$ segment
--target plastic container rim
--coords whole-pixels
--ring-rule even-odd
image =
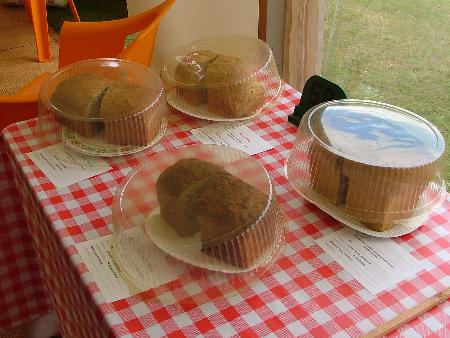
[[[258,69],[246,77],[241,78],[237,81],[233,83],[231,85],[236,85],[249,79],[253,77],[255,73],[259,72],[267,68],[270,63],[274,62],[274,58],[273,53],[267,43],[257,38],[248,37],[243,35],[220,35],[216,36],[212,36],[204,38],[197,39],[177,48],[177,49],[165,58],[165,61],[161,71],[161,77],[166,81],[175,86],[185,88],[221,88],[229,86],[230,84],[224,83],[216,83],[204,85],[205,84],[199,84],[187,83],[176,80],[173,76],[169,76],[167,66],[170,60],[179,56],[178,51],[189,46],[202,41],[218,38],[218,39],[226,37],[227,38],[237,38],[246,39],[255,43],[257,43],[265,49],[269,54],[268,58],[263,65],[259,66]]]

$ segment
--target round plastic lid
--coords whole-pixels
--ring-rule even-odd
[[[108,119],[118,119],[137,115],[141,112],[154,106],[157,101],[161,99],[163,88],[162,83],[158,75],[143,65],[125,60],[109,58],[85,60],[71,64],[50,75],[46,80],[40,90],[40,101],[42,106],[60,116],[79,121],[93,122]],[[116,100],[110,105],[115,107],[108,113],[108,117],[102,117],[98,114],[88,113],[102,96],[108,86],[115,90],[117,94],[110,100]],[[134,101],[133,104],[127,104],[124,99],[120,100],[120,95],[128,97],[128,101]]]
[[[193,145],[168,150],[154,154],[131,172],[124,180],[116,192],[112,210],[114,229],[115,234],[127,233],[136,229],[143,229],[149,246],[155,245],[169,256],[196,267],[221,273],[239,274],[241,278],[246,280],[267,270],[279,252],[283,238],[284,219],[277,203],[270,177],[262,165],[244,152],[228,147],[216,145]]]
[[[36,134],[51,142],[61,142],[70,149],[86,155],[107,157],[120,156],[138,152],[153,145],[161,139],[167,128],[167,107],[165,93],[161,80],[157,74],[143,65],[132,61],[109,58],[101,58],[80,61],[66,66],[48,76],[41,87],[39,99],[39,113]]]
[[[169,104],[183,113],[199,118],[216,121],[241,120],[252,118],[261,113],[262,109],[274,102],[281,92],[281,81],[271,49],[265,42],[252,37],[233,35],[212,36],[196,40],[179,47],[166,57],[161,73]]]
[[[358,162],[383,167],[407,167],[423,165],[440,157],[444,150],[444,141],[440,132],[431,124],[420,116],[401,108],[378,102],[355,100],[338,100],[315,106],[308,115],[308,127],[316,139],[330,151],[342,157]]]

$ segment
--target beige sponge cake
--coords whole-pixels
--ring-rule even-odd
[[[268,229],[252,228],[265,209],[268,203],[268,196],[255,187],[229,174],[213,175],[199,182],[183,193],[179,207],[183,209],[188,223],[192,223],[200,229],[203,252],[229,264],[242,268],[247,268],[253,265],[274,239],[275,234]]]
[[[92,137],[95,132],[101,128],[101,124],[94,121],[89,121],[90,118],[99,118],[100,107],[103,96],[112,81],[105,77],[95,74],[85,73],[70,77],[60,82],[56,88],[51,98],[51,103],[56,110],[56,117],[59,122],[65,126],[75,131],[81,135],[87,137]]]
[[[179,207],[179,199],[182,194],[193,185],[202,180],[210,176],[225,172],[223,169],[209,162],[193,158],[187,158],[179,161],[162,172],[158,178],[156,185],[157,196],[160,206],[160,211],[162,216],[172,227],[179,235],[183,237],[192,235],[199,230],[198,225],[184,221],[186,217],[183,213],[183,209]]]
[[[327,207],[336,206],[338,211],[356,219],[372,230],[383,231],[391,229],[398,221],[412,217],[423,194],[436,172],[437,159],[424,144],[421,134],[415,134],[408,119],[400,115],[382,111],[372,112],[366,109],[358,113],[330,108],[321,115],[321,124],[314,124],[314,131],[316,138],[312,141],[309,154],[310,190],[318,195],[321,200],[331,204]]]

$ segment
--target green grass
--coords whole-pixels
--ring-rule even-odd
[[[123,18],[128,16],[126,0],[74,0],[81,21],[104,21]],[[59,33],[62,25],[64,21],[73,21],[73,17],[69,7],[67,5],[67,8],[47,7],[48,23],[52,29]]]
[[[450,139],[450,35],[449,30],[450,0],[399,0],[395,1],[375,0],[327,0],[325,35],[324,58],[322,75],[328,79],[339,84],[350,98],[369,99],[393,104],[417,113],[431,122],[441,131],[448,146]],[[445,180],[450,188],[450,152],[446,151],[445,163],[446,167]],[[331,38],[336,2],[339,4],[335,22],[334,36]]]

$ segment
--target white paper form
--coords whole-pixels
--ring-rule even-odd
[[[120,275],[117,265],[115,264],[111,255],[112,235],[108,235],[89,241],[81,243],[76,245],[78,252],[91,273],[94,280],[97,284],[106,301],[109,302],[125,298],[131,295],[127,285]]]
[[[245,152],[250,155],[253,155],[273,148],[273,145],[263,139],[245,125],[240,125],[221,123],[218,123],[191,130],[192,134],[201,142],[205,144],[218,144],[232,147]]]
[[[101,158],[81,155],[65,147],[61,144],[57,144],[52,146],[35,151],[28,154],[31,159],[38,167],[57,188],[66,187],[86,179],[107,171],[111,169],[111,166]]]
[[[111,302],[142,292],[166,283],[177,278],[177,271],[175,271],[167,264],[165,264],[164,253],[159,249],[149,243],[145,233],[139,228],[134,228],[120,234],[114,238],[115,235],[109,235],[98,238],[94,240],[84,242],[76,245],[77,250],[93,277],[106,301]]]
[[[348,228],[344,228],[336,232],[316,240],[316,243],[328,254],[335,260],[372,294],[376,294],[389,289],[398,283],[411,277],[418,273],[423,267],[421,263],[391,239],[387,238],[378,238],[370,236]]]

